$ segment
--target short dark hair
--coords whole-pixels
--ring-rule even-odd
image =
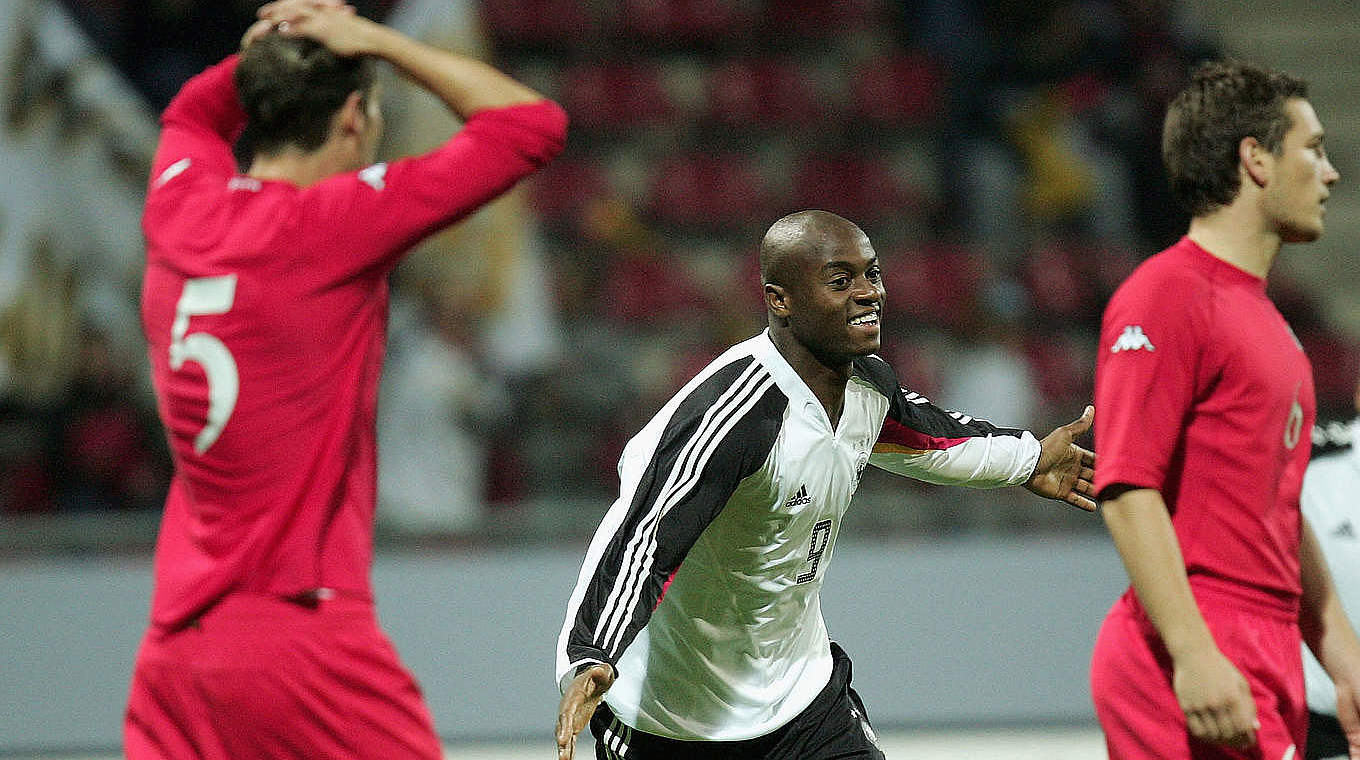
[[[1191,83],[1173,99],[1168,108],[1163,127],[1162,154],[1173,196],[1196,217],[1232,202],[1240,188],[1238,147],[1242,139],[1253,136],[1268,150],[1278,155],[1293,121],[1284,106],[1288,100],[1308,98],[1307,82],[1283,73],[1259,68],[1236,61],[1203,62],[1193,74]]]
[[[239,97],[248,118],[242,139],[252,153],[271,154],[291,145],[307,151],[318,149],[326,140],[333,117],[351,93],[359,92],[366,98],[371,96],[374,80],[374,64],[368,57],[341,57],[315,41],[305,38],[268,34],[254,41],[242,54],[235,72],[235,81]]]

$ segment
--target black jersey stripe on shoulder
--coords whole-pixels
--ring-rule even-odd
[[[902,387],[900,379],[887,361],[876,355],[869,355],[853,360],[853,377],[862,383],[871,386],[888,398],[889,405],[879,443],[917,449],[939,449],[941,441],[962,439],[984,435],[1000,435],[1019,437],[1025,432],[1021,429],[999,427],[986,420],[936,406],[925,397]]]
[[[677,563],[722,506],[738,482],[759,467],[772,447],[787,400],[766,368],[747,355],[720,369],[695,387],[678,405],[658,437],[650,461],[633,494],[626,518],[592,581],[609,589],[589,638],[612,658],[619,654],[636,631],[631,623],[651,610],[640,602],[659,593],[660,581],[654,576],[658,551],[667,556],[662,564]],[[683,502],[689,507],[672,516],[672,509]],[[666,533],[666,546],[658,545],[658,534]],[[613,578],[604,577],[613,569]]]
[[[900,383],[893,368],[883,359],[875,354],[854,359],[852,366],[852,375],[861,379],[876,389],[887,398],[892,399],[899,393]]]
[[[1351,422],[1347,421],[1331,421],[1323,423],[1316,424],[1312,431],[1312,458],[1328,457],[1349,452],[1354,444]]]

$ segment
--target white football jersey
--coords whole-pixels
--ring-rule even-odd
[[[636,729],[674,739],[722,741],[756,738],[779,728],[807,707],[828,681],[831,670],[830,646],[817,595],[832,561],[840,522],[867,464],[935,483],[990,487],[1026,482],[1036,466],[1040,447],[1034,436],[939,408],[900,387],[890,366],[875,355],[856,360],[839,424],[833,428],[820,402],[778,351],[766,332],[734,346],[689,381],[628,444],[620,461],[621,492],[603,520],[586,554],[558,643],[556,672],[563,688],[583,663],[609,662],[619,675],[605,699],[620,721]]]
[[[1345,432],[1342,440],[1321,440],[1315,435],[1314,457],[1306,471],[1300,498],[1301,511],[1313,530],[1330,572],[1337,593],[1353,624],[1360,628],[1360,495],[1360,450],[1355,445],[1355,435],[1360,432],[1360,419],[1356,419]],[[1307,645],[1302,648],[1308,707],[1315,712],[1336,715],[1337,709],[1335,686]]]

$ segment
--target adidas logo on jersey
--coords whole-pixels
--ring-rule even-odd
[[[1142,327],[1138,325],[1130,325],[1125,327],[1122,333],[1111,347],[1111,353],[1143,349],[1154,351],[1155,347],[1144,333]]]
[[[791,508],[808,504],[812,502],[812,500],[808,493],[805,485],[801,485],[795,496],[785,503],[785,508]]]
[[[1351,521],[1348,520],[1332,530],[1331,533],[1332,537],[1354,539],[1355,537],[1355,532]]]

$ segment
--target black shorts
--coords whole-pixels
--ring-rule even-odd
[[[787,724],[764,736],[742,741],[682,741],[649,734],[627,726],[619,721],[605,703],[601,703],[591,720],[591,730],[596,739],[596,757],[600,760],[754,760],[885,760],[860,698],[851,687],[851,661],[838,644],[832,643],[833,672],[827,685],[806,709]]]
[[[1310,710],[1305,760],[1321,760],[1348,756],[1348,744],[1346,738],[1336,717],[1315,712]]]

